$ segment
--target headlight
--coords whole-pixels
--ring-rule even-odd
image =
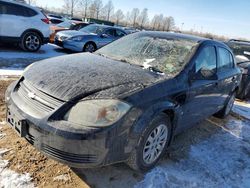
[[[77,37],[72,37],[68,40],[78,41],[82,41],[83,39],[83,37],[81,36],[75,36]]]
[[[84,126],[101,127],[109,126],[110,125],[116,122],[120,119],[128,112],[131,107],[130,105],[121,101],[117,100],[108,100],[103,99],[99,100],[92,100],[82,101],[78,103],[69,110],[64,117],[64,120],[73,123]]]

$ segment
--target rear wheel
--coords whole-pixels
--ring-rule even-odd
[[[88,52],[92,53],[93,52],[97,50],[95,49],[97,49],[95,44],[92,42],[90,42],[86,44],[85,45],[83,49],[83,52]]]
[[[230,96],[228,100],[223,109],[216,113],[215,116],[219,118],[226,118],[224,117],[228,116],[232,109],[234,104],[236,94],[235,93],[234,91]]]
[[[42,42],[41,37],[35,32],[29,32],[25,33],[22,37],[20,45],[23,50],[31,52],[35,52],[39,50],[41,46]]]
[[[163,113],[153,119],[149,124],[142,134],[141,138],[139,139],[139,143],[136,149],[132,152],[130,157],[127,163],[132,169],[139,171],[146,171],[154,167],[161,157],[163,155],[164,155],[169,144],[171,135],[171,125],[169,117]]]

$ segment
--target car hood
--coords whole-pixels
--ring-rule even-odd
[[[66,31],[62,31],[58,34],[71,37],[76,36],[83,36],[92,35],[96,35],[96,34],[79,31],[73,30],[68,30]]]
[[[104,97],[116,97],[114,94],[128,93],[135,90],[138,86],[145,87],[160,80],[164,77],[143,69],[134,65],[113,60],[93,54],[87,53],[81,53],[83,54],[70,55],[53,58],[34,63],[23,75],[25,80],[41,91],[46,93],[54,97],[65,101],[78,100],[112,88],[121,89],[121,91],[116,91],[113,89],[113,93],[109,93]]]

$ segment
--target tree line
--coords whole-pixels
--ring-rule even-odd
[[[125,13],[120,9],[116,10],[113,4],[112,0],[109,1],[105,4],[103,4],[102,0],[63,0],[64,4],[62,10],[65,13],[71,16],[71,17],[92,18],[104,20],[111,21],[118,25],[128,26],[140,29],[147,29],[165,31],[169,31],[174,29],[175,25],[175,19],[171,16],[164,16],[163,14],[159,14],[155,15],[151,20],[148,14],[149,9],[145,8],[141,10],[137,8],[133,8],[132,10]]]

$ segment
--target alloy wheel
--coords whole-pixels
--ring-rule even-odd
[[[164,149],[165,146],[168,138],[168,129],[166,125],[162,124],[161,124],[154,129],[153,130],[149,135],[145,143],[143,150],[143,161],[147,164],[149,165],[155,162],[159,157]]]

